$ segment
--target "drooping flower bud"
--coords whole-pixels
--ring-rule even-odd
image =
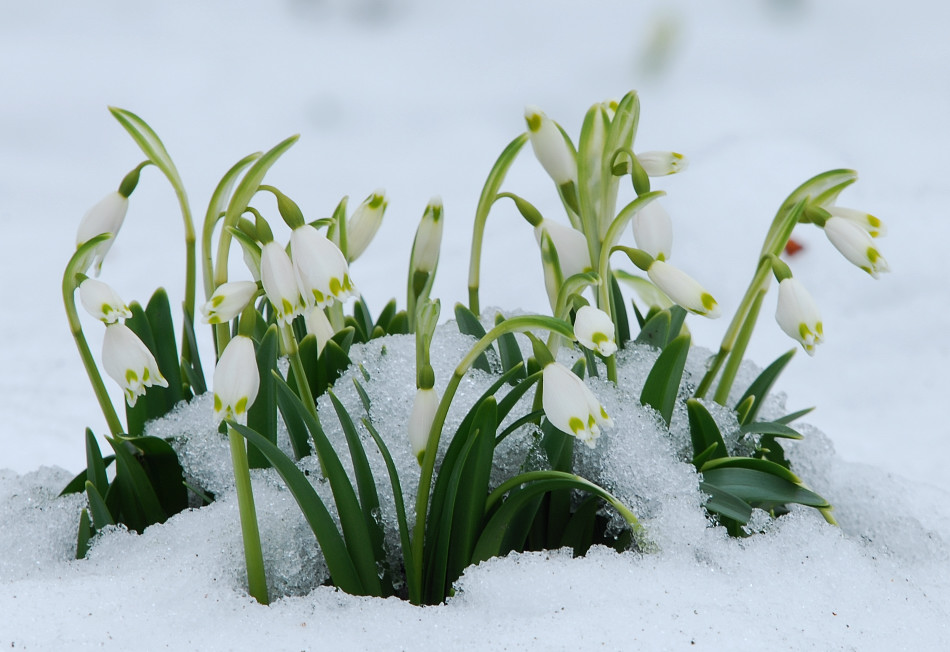
[[[291,237],[291,252],[293,256],[293,266],[296,276],[300,294],[308,307],[323,307],[356,295],[356,289],[349,277],[347,261],[338,247],[315,228],[309,225],[305,225],[293,230]]]
[[[257,293],[258,287],[256,283],[251,281],[236,281],[221,284],[214,292],[209,300],[200,307],[205,322],[209,324],[217,324],[230,321],[240,314]]]
[[[886,260],[881,255],[875,246],[871,236],[866,230],[852,220],[834,215],[824,223],[824,231],[829,240],[842,255],[853,264],[870,274],[873,278],[878,278],[880,273],[890,271]]]
[[[802,284],[793,277],[789,277],[780,281],[778,291],[778,300],[776,312],[776,321],[785,333],[800,343],[809,355],[814,355],[815,346],[823,341],[823,330],[821,318],[816,304]]]
[[[672,222],[668,213],[657,200],[648,203],[635,214],[632,220],[632,228],[637,246],[659,261],[668,260],[671,254],[673,236],[672,231]]]
[[[574,436],[591,448],[595,447],[595,441],[600,435],[600,426],[610,427],[612,421],[603,407],[581,379],[570,370],[558,363],[552,362],[544,367],[542,373],[542,407],[548,420],[561,431]]]
[[[261,280],[265,293],[276,312],[278,322],[282,325],[288,324],[302,311],[304,304],[301,298],[292,262],[283,247],[273,240],[263,246],[261,256]]]
[[[408,427],[408,437],[413,454],[421,465],[428,441],[429,436],[440,401],[437,391],[433,387],[417,389],[413,404]]]
[[[656,177],[670,175],[685,170],[688,164],[688,160],[681,154],[669,151],[648,151],[636,155],[638,162],[649,177]]]
[[[334,329],[326,315],[323,308],[314,307],[307,310],[304,315],[307,332],[314,335],[317,341],[317,352],[318,356],[321,354],[327,342],[332,338],[335,333]]]
[[[558,187],[577,182],[577,166],[575,157],[556,124],[536,107],[530,106],[525,108],[525,119],[527,123],[529,137],[535,156]]]
[[[213,380],[214,402],[214,418],[216,423],[226,420],[231,420],[243,425],[247,424],[247,413],[257,396],[260,382],[259,373],[253,342],[248,336],[238,335],[229,341],[215,368]]]
[[[698,282],[681,270],[661,260],[654,260],[647,270],[648,275],[655,285],[668,295],[671,300],[692,313],[715,319],[720,316],[717,301]]]
[[[610,316],[602,310],[589,306],[582,306],[576,313],[574,325],[574,335],[583,347],[596,351],[606,357],[616,352],[617,348],[615,340],[615,326]]]
[[[105,233],[110,233],[113,237],[96,246],[84,268],[95,266],[95,274],[99,273],[105,256],[112,245],[124,221],[128,209],[129,199],[116,191],[109,194],[87,211],[81,221],[77,231],[76,241],[77,247],[96,236]]]

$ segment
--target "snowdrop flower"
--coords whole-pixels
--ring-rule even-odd
[[[882,220],[865,212],[859,210],[843,207],[835,206],[831,206],[826,208],[833,217],[840,217],[850,221],[856,224],[866,231],[873,238],[880,237],[886,235],[887,230]]]
[[[657,260],[665,260],[670,257],[672,245],[672,223],[669,215],[658,201],[652,201],[637,212],[632,219],[632,227],[637,246]]]
[[[408,428],[408,436],[413,454],[421,465],[426,448],[431,428],[440,402],[440,398],[436,390],[431,388],[418,388],[413,403]]]
[[[247,425],[247,412],[256,399],[260,383],[258,366],[253,342],[249,337],[238,335],[229,342],[216,365],[213,379],[214,401],[214,418],[216,423],[226,420],[231,420],[243,425]]]
[[[606,357],[616,352],[617,348],[615,341],[615,326],[609,315],[603,311],[588,305],[580,308],[576,313],[574,325],[574,333],[576,338],[584,347],[596,351]]]
[[[79,285],[80,300],[83,306],[92,316],[108,325],[115,323],[122,319],[131,318],[132,314],[128,307],[111,286],[103,282],[86,277]]]
[[[97,276],[100,271],[103,260],[115,239],[123,223],[127,212],[129,200],[119,192],[115,191],[107,195],[91,208],[87,212],[82,219],[77,231],[76,241],[77,247],[96,236],[105,233],[110,233],[113,237],[98,245],[93,251],[89,260],[85,266],[86,270],[95,264]]]
[[[347,222],[347,250],[346,254],[349,262],[353,262],[363,253],[374,237],[380,226],[388,203],[386,199],[384,190],[378,189],[359,205]]]
[[[637,154],[637,160],[648,176],[653,177],[665,176],[685,170],[688,164],[688,160],[681,154],[675,152],[665,151],[650,151]]]
[[[317,341],[317,352],[318,356],[321,354],[327,342],[332,338],[335,333],[334,329],[326,315],[323,308],[313,307],[306,312],[304,316],[307,332],[314,335]]]
[[[211,297],[200,309],[204,317],[205,324],[217,324],[227,322],[239,315],[256,294],[258,288],[256,283],[251,281],[237,281],[223,284],[217,287]]]
[[[557,125],[537,107],[530,106],[525,109],[525,119],[527,123],[529,137],[535,156],[549,175],[559,187],[575,182],[577,178],[577,169],[576,160],[574,155]]]
[[[428,273],[433,271],[437,265],[440,253],[443,229],[443,222],[442,218],[443,210],[442,200],[439,196],[435,196],[430,199],[416,232],[411,257],[414,272]]]
[[[595,445],[595,441],[600,435],[600,426],[610,427],[613,423],[600,403],[582,380],[570,370],[559,363],[551,362],[542,370],[542,407],[548,420],[561,431],[576,437],[592,449]]]
[[[356,294],[356,290],[350,279],[346,260],[339,248],[315,228],[309,225],[303,225],[293,230],[291,237],[291,252],[293,256],[293,267],[296,277],[300,294],[308,307],[323,307],[331,304],[335,301],[343,301]]]
[[[802,284],[793,277],[789,277],[780,281],[778,291],[778,301],[776,313],[776,319],[782,330],[792,338],[801,343],[806,352],[810,355],[814,355],[815,346],[823,341],[823,330],[821,318],[816,304]]]
[[[824,229],[826,235],[831,242],[847,260],[865,271],[875,278],[879,277],[880,273],[890,271],[887,262],[875,247],[871,236],[867,231],[855,222],[847,218],[834,215],[825,222]]]
[[[261,281],[266,295],[276,311],[278,322],[282,325],[288,324],[296,316],[301,313],[304,304],[301,298],[292,262],[282,246],[272,240],[263,246],[261,258]]]
[[[648,276],[670,299],[690,312],[710,318],[716,318],[720,316],[717,302],[698,282],[679,269],[660,260],[654,260],[647,270]]]
[[[567,278],[575,274],[590,271],[592,267],[586,238],[582,232],[573,228],[545,218],[534,230],[536,239],[540,245],[542,233],[546,232],[550,238],[557,252],[559,264],[564,278]]]
[[[155,359],[149,350],[134,332],[123,324],[116,323],[107,326],[102,347],[102,362],[106,371],[122,388],[129,406],[134,407],[138,397],[144,395],[146,387],[153,386],[167,387],[168,383],[159,370]]]

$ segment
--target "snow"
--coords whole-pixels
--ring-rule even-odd
[[[624,3],[386,0],[169,3],[149,6],[101,0],[79,6],[36,3],[7,12],[0,26],[0,224],[5,234],[0,324],[0,447],[0,645],[17,649],[440,649],[453,645],[476,649],[939,649],[948,645],[950,515],[942,474],[949,433],[942,413],[950,361],[948,296],[940,264],[948,234],[946,167],[949,53],[943,34],[950,9],[934,1],[821,3],[812,1]],[[286,536],[309,537],[289,496],[274,479],[254,478],[268,565],[282,569],[279,589],[290,596],[265,609],[244,595],[236,501],[224,491],[217,502],[134,536],[118,529],[101,537],[85,562],[72,561],[78,500],[53,498],[84,462],[82,432],[106,430],[62,317],[59,286],[78,220],[140,160],[140,153],[104,108],[109,103],[141,114],[160,133],[179,168],[199,218],[218,176],[242,156],[299,131],[303,137],[267,177],[315,217],[329,214],[343,193],[355,201],[382,185],[391,199],[384,227],[352,272],[374,310],[403,292],[402,271],[417,221],[431,195],[441,194],[446,210],[445,242],[436,287],[446,317],[453,302],[465,299],[471,217],[485,175],[502,147],[523,128],[523,105],[537,104],[575,135],[588,104],[632,89],[641,92],[640,148],[680,150],[691,159],[687,172],[658,182],[674,222],[674,261],[706,285],[730,315],[752,271],[761,236],[779,203],[798,183],[827,168],[852,167],[862,175],[840,202],[881,216],[891,229],[880,245],[894,272],[877,281],[849,266],[814,228],[795,232],[806,248],[789,263],[821,307],[827,339],[812,360],[799,353],[778,384],[790,411],[817,404],[792,459],[800,476],[834,504],[841,529],[830,528],[811,510],[796,510],[740,542],[704,525],[689,470],[614,443],[618,431],[607,432],[590,467],[636,495],[658,494],[644,509],[662,552],[642,556],[597,549],[577,561],[561,551],[497,559],[468,570],[447,605],[419,609],[397,600],[357,598],[314,585],[321,571],[313,549],[277,545]],[[175,198],[153,168],[146,171],[103,276],[124,298],[144,300],[159,283],[177,299],[183,285],[181,231]],[[488,222],[481,303],[545,312],[542,275],[531,231],[510,207],[500,203]],[[560,220],[556,196],[544,174],[527,155],[514,168],[506,186]],[[762,366],[793,345],[771,321],[775,293],[768,298],[748,356]],[[222,491],[230,483],[225,446],[195,436],[193,468]],[[660,24],[673,34],[666,65],[646,66],[645,45]],[[714,349],[725,324],[690,318],[695,343]],[[603,384],[591,384],[617,421],[629,408]],[[174,417],[191,421],[211,412],[199,402]],[[410,401],[393,396],[394,419],[406,422]]]

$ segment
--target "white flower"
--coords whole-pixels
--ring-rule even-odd
[[[887,262],[875,247],[871,236],[866,230],[850,219],[834,215],[825,222],[824,229],[826,235],[831,242],[847,260],[870,274],[873,278],[878,278],[880,273],[890,271]]]
[[[440,197],[435,196],[430,199],[416,232],[411,255],[412,264],[415,272],[429,273],[433,271],[437,265],[440,253],[443,229],[443,205]]]
[[[214,418],[216,423],[226,420],[231,420],[243,425],[247,425],[247,412],[256,399],[260,384],[259,373],[253,341],[249,337],[238,335],[228,343],[215,368],[213,381],[214,401]]]
[[[106,371],[123,389],[128,405],[134,407],[138,397],[144,395],[146,387],[155,386],[167,387],[168,383],[159,370],[154,357],[145,345],[133,331],[123,324],[116,323],[107,326],[102,347],[102,362]]]
[[[103,282],[90,278],[86,278],[80,283],[79,288],[80,299],[83,306],[91,315],[107,324],[115,323],[122,319],[131,318],[132,314],[128,307],[111,286]]]
[[[542,232],[547,232],[557,252],[559,264],[562,274],[565,279],[573,275],[592,270],[586,237],[582,232],[571,227],[544,218],[541,223],[534,230],[536,239],[540,245]]]
[[[595,445],[595,440],[600,436],[600,426],[609,426],[613,423],[602,406],[583,381],[570,370],[558,363],[553,362],[544,367],[542,374],[542,406],[548,420],[561,431],[576,437],[592,449]]]
[[[658,201],[654,200],[639,210],[632,219],[632,227],[637,246],[657,260],[667,260],[671,254],[673,235],[671,217]]]
[[[440,401],[438,394],[434,388],[425,389],[421,388],[416,391],[408,426],[408,436],[413,454],[421,464],[426,448],[430,432]]]
[[[574,325],[574,334],[577,340],[586,348],[597,351],[604,356],[609,356],[616,352],[617,348],[615,341],[615,326],[610,316],[602,310],[589,306],[583,306],[576,313]]]
[[[78,247],[89,240],[104,233],[110,233],[113,237],[98,245],[93,251],[88,262],[83,268],[88,269],[91,265],[96,265],[96,274],[98,275],[104,258],[111,246],[122,225],[128,209],[128,198],[115,191],[106,196],[86,212],[80,223],[77,232],[76,243]]]
[[[305,312],[304,316],[307,332],[314,335],[317,341],[317,353],[319,357],[322,352],[327,342],[332,338],[335,333],[334,329],[326,315],[323,308],[313,307]]]
[[[683,155],[675,152],[665,151],[651,151],[641,153],[636,155],[638,161],[648,176],[653,177],[665,176],[679,172],[687,168],[688,161]]]
[[[826,208],[833,217],[840,217],[848,220],[856,224],[866,231],[873,238],[884,236],[887,232],[886,225],[878,218],[862,211],[845,207],[835,206],[831,206]]]
[[[674,302],[692,313],[712,318],[716,318],[720,316],[717,302],[698,282],[679,269],[660,260],[655,260],[647,270],[648,275],[655,285],[661,289]]]
[[[242,312],[247,305],[257,293],[257,283],[250,281],[238,281],[225,283],[217,287],[210,298],[200,309],[204,317],[205,323],[212,324],[224,323],[233,319]]]
[[[823,341],[823,330],[821,318],[816,304],[803,285],[792,276],[779,282],[776,319],[782,330],[792,338],[801,343],[806,352],[810,355],[814,355],[815,346]]]
[[[374,237],[382,222],[384,214],[388,204],[384,190],[378,189],[359,205],[347,222],[346,234],[347,238],[347,258],[349,262],[353,262],[363,253]]]
[[[276,312],[278,321],[282,326],[292,321],[294,317],[300,314],[304,305],[301,298],[293,265],[284,248],[272,240],[263,246],[261,258],[261,281],[265,292]]]
[[[293,230],[291,237],[291,251],[293,258],[293,268],[295,272],[300,294],[308,307],[323,307],[331,304],[335,301],[343,301],[356,294],[356,290],[350,279],[346,260],[339,248],[315,228],[309,225],[304,225]]]
[[[560,186],[577,181],[577,167],[574,155],[557,125],[537,107],[530,106],[525,108],[525,119],[527,123],[529,137],[535,156],[555,183]]]

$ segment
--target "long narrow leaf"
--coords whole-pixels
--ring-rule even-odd
[[[658,411],[668,426],[670,423],[690,344],[690,337],[688,333],[675,337],[662,352],[654,364],[643,387],[640,398],[642,404],[649,405]]]
[[[257,397],[248,412],[247,426],[265,437],[273,443],[277,443],[277,401],[273,373],[277,370],[278,348],[278,334],[276,324],[271,324],[257,346],[256,359],[260,381]],[[248,461],[250,468],[265,468],[269,465],[265,456],[251,445],[248,449]]]
[[[764,370],[759,375],[738,401],[739,405],[748,398],[753,396],[755,401],[751,409],[746,413],[741,425],[751,423],[757,415],[760,408],[774,383],[796,352],[793,348],[777,359]]]

